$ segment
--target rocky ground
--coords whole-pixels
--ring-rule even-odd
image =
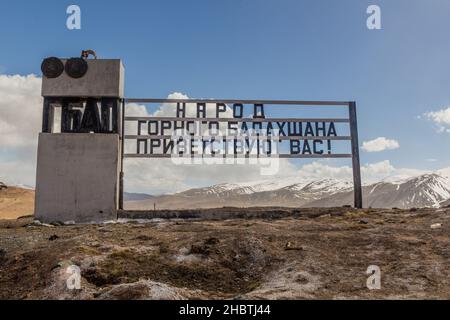
[[[337,208],[333,209],[276,210],[278,214],[273,214],[274,209],[263,209],[259,218],[199,221],[181,220],[122,221],[118,223],[94,225],[47,226],[34,223],[32,217],[0,222],[0,299],[269,299],[450,299],[450,209],[388,210]],[[368,290],[366,286],[368,265],[378,265],[381,269],[381,290]],[[76,264],[81,270],[81,290],[67,290],[66,281],[69,276],[66,268]]]

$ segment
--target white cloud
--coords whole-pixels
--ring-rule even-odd
[[[366,164],[361,167],[362,183],[367,184],[377,182],[389,177],[401,177],[405,178],[410,177],[417,176],[426,172],[427,171],[405,168],[395,168],[388,159],[380,162],[370,164]],[[298,170],[297,175],[304,179],[316,179],[331,178],[340,180],[344,179],[351,180],[353,171],[350,166],[331,166],[321,161],[316,161],[312,163],[304,165]]]
[[[252,164],[237,164],[233,165],[213,164],[214,165],[200,164],[178,165],[173,163],[170,159],[126,159],[124,164],[125,166],[125,187],[127,191],[136,192],[146,192],[154,194],[171,193],[179,192],[194,187],[200,187],[229,182],[230,183],[248,182],[267,178],[271,179],[275,177],[261,177],[261,170],[262,166],[266,168],[270,165],[266,163]],[[144,105],[131,104],[127,105],[127,116],[143,116],[166,117],[175,117],[177,105],[174,103],[166,103],[156,107],[156,112],[150,113]],[[276,159],[272,161],[279,161],[279,170],[276,177],[284,177],[295,174],[296,168],[292,163],[285,159]],[[186,117],[196,117],[196,104],[186,104]],[[206,113],[208,117],[215,117],[216,108],[216,104],[206,104]],[[125,127],[127,134],[137,134],[137,127],[136,123],[131,123]],[[182,93],[176,92],[169,95],[167,99],[189,99],[189,97]],[[135,152],[136,149],[133,140],[125,144],[126,152]],[[227,107],[226,112],[221,115],[223,117],[232,117],[232,109]],[[220,127],[221,130],[227,128],[224,123],[224,127]]]
[[[42,110],[42,99],[40,95],[41,83],[41,79],[33,75],[23,76],[16,75],[12,76],[0,75],[0,146],[17,148],[20,147],[31,147],[36,145],[37,139],[37,133],[40,131]]]
[[[384,137],[380,137],[373,140],[363,142],[362,149],[367,152],[379,152],[387,150],[391,150],[398,149],[400,146],[397,140],[388,139]]]
[[[439,111],[430,112],[423,114],[424,117],[429,120],[433,121],[437,126],[439,132],[445,132],[450,133],[450,107],[446,108],[448,109],[437,110]]]
[[[10,184],[18,184],[35,185],[35,175],[37,142],[42,122],[42,99],[40,93],[41,79],[33,75],[23,76],[16,75],[12,76],[0,75],[0,181]],[[125,164],[126,186],[130,191],[139,191],[156,193],[177,192],[196,186],[208,185],[223,182],[242,182],[260,179],[260,165],[175,165],[170,160],[144,159],[128,159]],[[129,104],[127,110],[127,116],[174,116],[176,104],[163,104],[151,115],[145,105]],[[295,172],[295,168],[288,160],[280,160],[280,170],[279,175],[289,175]],[[179,93],[173,93],[167,98],[176,99],[188,99],[186,95]],[[195,109],[187,104],[187,117],[194,116]],[[215,114],[215,106],[207,103],[207,113]],[[223,116],[231,116],[229,107]],[[127,133],[136,132],[131,128],[127,128]]]
[[[12,76],[0,75],[0,181],[11,184],[24,184],[33,186],[35,183],[35,167],[37,143],[37,139],[41,124],[42,106],[42,99],[40,95],[41,79],[33,75],[23,76],[16,75]]]
[[[126,190],[133,192],[145,192],[153,194],[174,193],[186,190],[195,187],[200,187],[209,186],[222,183],[243,183],[268,179],[286,178],[295,174],[296,168],[293,164],[284,159],[280,159],[280,170],[276,176],[261,176],[260,165],[243,164],[241,165],[208,165],[202,164],[176,165],[169,159],[126,159],[124,164],[125,166],[125,184]]]
[[[126,105],[126,116],[143,117],[150,116],[145,105],[141,105],[134,103],[130,103]]]
[[[317,179],[324,178],[351,179],[352,171],[351,166],[331,166],[325,161],[318,161],[306,164],[300,167],[285,159],[280,159],[280,170],[277,175],[270,177],[261,177],[260,165],[176,165],[169,160],[147,159],[127,159],[125,166],[125,184],[128,191],[153,193],[154,194],[176,192],[194,187],[205,186],[226,182],[245,182],[258,181],[264,179],[280,179],[288,177],[299,177],[299,179]],[[40,131],[42,111],[42,99],[40,95],[41,79],[33,75],[25,76],[10,76],[0,75],[0,181],[12,184],[24,184],[34,186],[37,142],[37,138]],[[390,175],[416,175],[422,172],[412,169],[395,169],[388,160],[377,163],[364,165],[362,169],[363,181],[366,183],[379,180]],[[142,116],[147,116],[151,115],[144,105],[131,104],[127,105],[127,115]],[[158,116],[167,115],[174,116],[175,104],[168,104],[159,106],[153,115]],[[168,98],[188,98],[180,93],[174,93]],[[188,116],[195,116],[190,109],[188,105]],[[208,105],[207,112],[214,107]]]
[[[176,112],[177,104],[175,103],[165,103],[158,107],[156,112],[153,113],[153,116],[158,117],[172,117],[176,116]],[[196,110],[196,104],[190,103],[186,103],[186,117],[197,117]],[[215,118],[216,108],[216,104],[210,103],[206,103],[206,113],[208,118]],[[168,95],[167,99],[190,99],[187,95],[179,92],[175,92],[169,95]],[[220,117],[226,117],[231,118],[233,114],[232,109],[227,106],[226,111]]]
[[[126,189],[133,192],[144,192],[152,194],[175,193],[195,187],[209,186],[227,182],[232,183],[244,183],[278,181],[288,178],[289,181],[305,181],[323,179],[352,180],[352,168],[348,166],[333,166],[328,164],[326,160],[320,160],[298,167],[286,160],[282,159],[280,172],[276,175],[269,177],[261,177],[258,166],[242,165],[231,165],[227,166],[219,165],[214,166],[196,165],[181,166],[173,165],[170,161],[158,160],[147,161],[149,160],[130,159],[126,160]],[[366,185],[378,182],[385,179],[397,180],[418,176],[428,171],[406,168],[395,168],[388,160],[361,166],[362,183]]]
[[[127,159],[125,163],[126,187],[128,191],[137,192],[146,192],[151,194],[174,193],[197,187],[209,186],[224,183],[248,183],[260,181],[275,181],[287,178],[291,180],[298,179],[299,182],[307,180],[315,180],[329,178],[340,180],[352,180],[352,166],[333,166],[324,161],[319,160],[299,167],[285,159],[281,159],[280,170],[276,175],[269,177],[262,177],[258,166],[244,165],[216,165],[212,166],[200,165],[187,165],[183,166],[175,165],[168,160]],[[361,169],[362,180],[363,184],[375,183],[387,178],[407,178],[416,176],[426,173],[427,171],[405,168],[395,168],[388,159],[380,162],[363,165]]]
[[[380,162],[371,164],[367,164],[361,167],[362,180],[366,181],[380,180],[392,174],[395,170],[395,169],[391,164],[389,160],[385,160]]]
[[[149,112],[146,106],[141,104],[131,103],[126,105],[126,116],[147,117],[176,117],[177,105],[176,103],[164,103],[156,107],[156,109],[153,113]],[[137,134],[137,122],[129,122],[125,124],[125,130],[126,134],[135,135]],[[197,117],[196,110],[196,104],[188,103],[186,105],[186,117]],[[216,113],[216,104],[206,103],[206,115],[210,118],[214,118]],[[175,92],[168,95],[167,99],[190,99],[187,95],[179,92]],[[233,116],[233,110],[227,105],[226,111],[220,116],[230,118]],[[225,132],[227,125],[224,123],[220,123],[219,128],[222,132]]]
[[[317,161],[304,165],[298,170],[297,175],[305,179],[321,179],[325,178],[342,179],[349,179],[352,175],[352,168],[348,166],[334,167],[320,161]]]

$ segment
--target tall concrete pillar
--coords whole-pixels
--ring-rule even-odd
[[[75,58],[70,59],[46,58],[42,65],[43,76],[42,93],[44,100],[42,131],[39,135],[36,186],[35,219],[46,223],[59,222],[68,222],[83,223],[108,221],[117,219],[117,213],[119,206],[120,188],[122,115],[120,106],[124,90],[124,69],[120,60],[115,60]]]

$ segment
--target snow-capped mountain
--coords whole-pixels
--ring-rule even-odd
[[[384,181],[363,187],[363,199],[365,207],[384,208],[393,208],[391,207],[403,208],[440,207],[442,204],[450,199],[450,179],[435,173],[431,174],[426,174],[416,177],[393,181]],[[352,204],[353,194],[350,190],[349,192],[339,192],[315,202],[310,203],[311,206],[323,206],[328,207]]]
[[[280,180],[276,182],[270,181],[262,181],[249,184],[222,184],[204,188],[192,189],[177,194],[157,197],[150,201],[129,202],[126,208],[133,209],[140,209],[151,206],[156,203],[158,208],[163,209],[204,208],[212,208],[228,206],[243,207],[266,206],[293,207],[299,207],[304,206],[308,203],[334,194],[339,191],[343,192],[352,188],[352,183],[346,181],[342,181],[331,179],[326,179],[314,181],[308,180],[300,181],[290,178]]]
[[[153,208],[153,203],[160,209],[214,208],[227,206],[240,207],[270,206],[275,207],[328,207],[348,205],[353,205],[353,185],[352,181],[331,179],[307,180],[296,178],[286,178],[288,179],[268,180],[249,183],[221,184],[209,187],[192,189],[177,194],[155,197],[147,200],[127,202],[127,209],[140,209]],[[365,207],[389,208],[436,207],[446,205],[450,200],[450,169],[445,169],[433,173],[425,174],[415,177],[390,177],[376,183],[363,185],[363,199]]]
[[[252,194],[258,192],[272,191],[297,184],[303,186],[313,181],[311,180],[306,180],[299,184],[298,178],[283,178],[285,179],[274,180],[267,180],[257,181],[249,183],[227,183],[199,189],[193,189],[201,192],[205,192],[213,194],[218,194],[230,192],[243,195],[246,194]]]

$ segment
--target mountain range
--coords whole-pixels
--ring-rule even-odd
[[[250,183],[222,184],[201,188],[192,189],[171,195],[157,196],[142,200],[126,202],[126,209],[135,210],[153,209],[155,203],[158,209],[186,209],[232,207],[335,207],[353,204],[353,185],[352,181],[331,179],[309,180],[302,180],[298,178],[289,178],[274,181],[270,180]],[[401,208],[406,209],[410,208],[435,207],[450,205],[450,168],[413,177],[391,177],[375,183],[363,185],[363,201],[365,207],[384,208]]]

